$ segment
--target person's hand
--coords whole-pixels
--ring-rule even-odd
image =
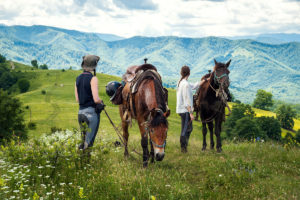
[[[190,113],[191,122],[192,121],[194,120],[194,116],[193,113]]]

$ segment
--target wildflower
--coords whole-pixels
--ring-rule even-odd
[[[165,185],[166,187],[170,187],[170,185]]]
[[[81,199],[86,198],[86,195],[85,197],[83,189],[84,188],[80,187],[79,192],[79,196]]]
[[[59,195],[64,195],[64,192],[59,192]]]
[[[156,198],[155,197],[151,195],[150,199],[151,197],[151,200],[156,200]]]
[[[47,192],[46,195],[51,195],[53,193],[51,192]]]
[[[40,169],[45,168],[42,166],[37,167]]]
[[[70,182],[69,185],[72,185],[72,182]]]
[[[19,190],[13,190],[14,193],[19,193]]]
[[[220,174],[219,173],[219,177],[222,177],[224,175]]]
[[[11,196],[10,199],[15,199],[15,196]]]
[[[24,189],[23,183],[22,183],[19,188],[22,192]]]
[[[38,177],[42,177],[42,175],[38,175]]]
[[[65,185],[65,183],[60,183],[61,186]]]
[[[51,176],[48,175],[46,176],[45,177],[45,178],[49,178]]]
[[[41,184],[42,187],[46,188],[46,185],[45,184]]]
[[[38,200],[40,198],[38,194],[35,192],[33,196],[33,200]]]

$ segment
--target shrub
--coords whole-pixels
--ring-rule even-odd
[[[26,79],[21,79],[20,81],[19,79],[18,85],[21,93],[27,92],[30,86],[30,82]]]
[[[28,129],[31,130],[35,130],[36,128],[36,123],[32,122],[29,122],[27,125]]]
[[[287,130],[292,130],[294,126],[294,122],[293,118],[297,117],[296,116],[296,111],[292,109],[293,108],[289,105],[282,105],[278,107],[275,112],[276,113],[276,117],[280,123],[282,128],[289,129]]]
[[[290,132],[287,132],[286,136],[282,139],[283,145],[284,143],[284,148],[289,149],[296,146],[299,146],[300,145],[299,141],[298,143],[296,139]]]
[[[45,64],[43,64],[38,67],[43,70],[48,70],[48,66]]]
[[[62,128],[59,128],[55,126],[54,126],[52,127],[51,128],[51,133],[54,133],[58,131],[62,131]]]
[[[60,70],[63,72],[65,72],[65,69]]]
[[[232,133],[231,133],[235,126],[237,121],[238,120],[246,116],[247,116],[250,118],[254,118],[255,114],[250,105],[244,104],[240,103],[242,104],[237,104],[233,105],[232,109],[232,113],[231,114],[227,119],[225,123],[225,131],[227,135],[228,138],[232,138]]]
[[[236,121],[236,124],[233,130],[232,129],[233,136],[235,136],[239,138],[240,139],[245,139],[249,140],[258,138],[262,138],[265,139],[266,137],[266,136],[262,130],[260,128],[255,122],[254,119],[251,118],[247,116]]]
[[[45,89],[44,91],[43,89],[41,92],[42,95],[45,95],[46,93]]]
[[[281,140],[281,129],[279,121],[273,117],[269,117],[263,116],[261,117],[255,118],[255,123],[259,126],[261,130],[265,132],[265,133],[268,137],[269,138],[277,141]]]
[[[296,134],[295,138],[298,143],[300,143],[300,128],[296,133]]]
[[[22,139],[26,139],[27,137],[27,131],[25,126],[23,114],[24,112],[22,108],[21,102],[16,98],[9,96],[7,92],[0,89],[0,125],[1,123],[0,130],[0,141],[5,140],[3,139],[9,140],[14,136],[12,135],[18,136]]]

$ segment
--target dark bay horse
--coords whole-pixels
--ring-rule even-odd
[[[210,133],[210,148],[214,150],[214,145],[213,130],[215,127],[215,133],[217,140],[217,152],[222,152],[221,136],[220,138],[221,128],[222,122],[225,121],[225,107],[227,106],[230,112],[230,109],[227,103],[227,98],[229,83],[230,85],[229,79],[229,75],[230,71],[228,70],[231,60],[229,60],[226,64],[222,63],[219,63],[214,59],[215,65],[213,71],[210,75],[209,79],[200,86],[198,93],[198,97],[196,105],[200,111],[200,117],[202,122],[203,144],[202,150],[205,150],[207,145],[206,140],[207,129],[206,125],[207,123]],[[213,121],[215,122],[215,126],[213,128]]]
[[[163,89],[160,81],[152,77],[143,79],[135,94],[131,94],[132,102],[135,108],[130,107],[130,113],[131,117],[137,121],[139,128],[141,136],[141,145],[143,149],[143,165],[145,168],[148,164],[149,157],[151,155],[151,161],[154,162],[154,158],[158,161],[162,161],[165,154],[164,150],[165,150],[168,127],[168,123],[167,118],[170,114],[170,112],[167,108],[167,103],[166,93]],[[124,115],[128,106],[128,101],[125,97],[122,104],[119,107],[120,115],[122,120],[122,124],[123,134],[125,141],[125,150],[124,155],[127,156],[128,154],[128,149],[127,147],[129,134],[128,129],[130,121],[124,119]],[[127,82],[123,90],[123,97],[130,93],[130,86],[131,82]],[[148,136],[150,140],[151,151],[149,155],[148,144]]]

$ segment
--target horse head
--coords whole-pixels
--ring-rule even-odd
[[[170,114],[168,110],[165,114],[161,109],[157,108],[151,110],[149,116],[148,125],[147,127],[152,145],[153,146],[155,159],[158,161],[162,161],[163,159],[165,154],[164,150],[166,145],[166,141],[168,128],[168,123],[167,118]]]
[[[212,80],[213,80],[215,84],[219,86],[219,88],[223,89],[227,89],[228,88],[230,84],[229,76],[230,70],[229,72],[228,68],[230,64],[231,60],[229,60],[226,64],[218,62],[214,59],[215,65],[213,72],[211,76],[212,76]]]

